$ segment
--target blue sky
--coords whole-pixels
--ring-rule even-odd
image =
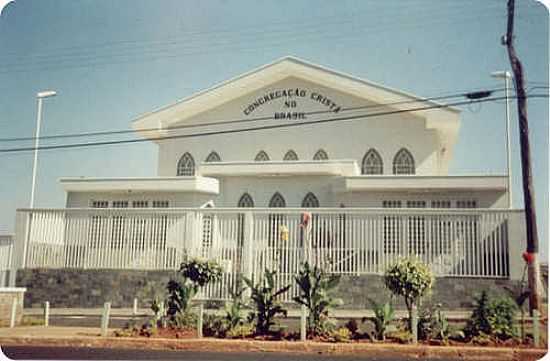
[[[36,91],[55,88],[59,96],[45,100],[42,135],[129,128],[130,121],[137,116],[286,55],[293,55],[324,66],[422,96],[437,96],[475,89],[501,87],[503,82],[489,77],[491,71],[509,69],[507,54],[499,39],[506,27],[506,0],[494,0],[324,1],[241,1],[51,0],[18,0],[4,8],[0,21],[0,138],[33,136],[36,116]],[[155,176],[157,151],[153,144],[140,143],[124,146],[46,151],[40,153],[36,207],[64,207],[65,195],[57,180],[65,176]],[[498,102],[463,107],[461,131],[450,172],[454,174],[503,174],[505,169],[504,136],[504,103]],[[548,85],[548,11],[534,0],[517,0],[516,47],[524,66],[528,87]],[[528,104],[539,233],[545,259],[548,236],[548,99],[530,99]],[[32,153],[0,154],[0,230],[13,231],[15,208],[28,207],[31,185]],[[522,207],[516,105],[512,104],[512,140],[515,206]],[[0,148],[32,145],[28,142],[0,143]],[[118,135],[101,139],[127,139],[131,137]],[[547,93],[547,89],[532,89],[533,93]]]

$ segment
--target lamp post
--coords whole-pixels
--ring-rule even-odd
[[[35,133],[34,156],[32,178],[32,184],[30,202],[30,209],[34,208],[34,197],[36,181],[36,177],[38,156],[38,152],[40,132],[41,125],[42,109],[42,101],[46,98],[55,96],[57,92],[50,90],[46,91],[38,92],[36,96],[38,101],[37,108],[37,120]]]
[[[506,111],[506,143],[507,163],[506,163],[508,183],[508,207],[511,209],[513,206],[512,179],[511,160],[510,119],[510,102],[509,89],[510,91],[509,83],[512,78],[512,74],[508,71],[497,71],[491,73],[491,76],[495,78],[504,79],[505,87]]]

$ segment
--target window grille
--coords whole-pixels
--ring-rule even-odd
[[[283,160],[286,161],[297,161],[298,159],[297,153],[292,150],[289,150],[284,156]]]
[[[313,193],[309,192],[310,193],[307,193],[302,202],[302,208],[317,208],[321,205],[319,205],[319,201],[315,195]]]
[[[207,156],[205,162],[221,162],[221,158],[217,152],[213,151]]]
[[[169,201],[165,200],[153,200],[152,203],[152,207],[155,208],[169,208]]]
[[[369,175],[383,174],[383,162],[381,157],[378,152],[374,149],[370,149],[363,158],[362,163],[362,174]]]
[[[329,159],[328,155],[325,150],[321,149],[314,154],[313,160],[327,160]]]
[[[456,201],[456,208],[477,208],[477,201],[475,200],[460,200]]]
[[[401,248],[400,246],[401,232],[402,234],[400,217],[393,215],[384,216],[383,232],[384,248],[384,253],[389,254],[400,254]],[[401,208],[401,200],[387,200],[383,202],[383,208]]]
[[[256,161],[269,161],[270,159],[266,152],[265,151],[261,151],[256,155],[255,160]]]
[[[451,201],[449,200],[435,200],[431,201],[431,208],[451,208]]]
[[[415,174],[415,166],[414,159],[411,153],[407,149],[403,148],[397,152],[394,158],[393,163],[393,174],[399,175],[400,174]]]
[[[193,158],[190,153],[185,153],[180,159],[178,162],[177,167],[177,176],[194,176],[195,174],[195,163]]]

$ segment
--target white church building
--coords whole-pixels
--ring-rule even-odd
[[[28,287],[39,278],[31,270],[69,270],[81,272],[102,269],[174,270],[185,256],[196,255],[218,259],[224,266],[227,274],[223,288],[239,274],[253,275],[267,267],[278,269],[282,283],[291,279],[305,256],[316,262],[325,262],[332,271],[352,276],[379,275],[396,257],[419,256],[441,277],[514,280],[521,278],[521,253],[524,248],[524,211],[508,209],[508,179],[506,175],[450,175],[448,171],[459,135],[460,110],[292,57],[286,57],[136,118],[131,125],[137,134],[158,144],[158,176],[143,178],[105,178],[83,177],[59,179],[66,193],[66,209],[18,210],[16,237],[18,281]],[[225,298],[223,289],[209,290],[209,298]]]

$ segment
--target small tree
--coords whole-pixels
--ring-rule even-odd
[[[193,319],[190,315],[189,309],[193,298],[198,292],[200,288],[205,286],[209,283],[219,281],[221,278],[223,270],[214,260],[205,260],[194,258],[182,263],[178,272],[182,276],[182,280],[177,280],[173,279],[168,282],[167,287],[168,294],[166,302],[167,307],[166,312],[167,317],[171,324],[178,327],[186,326],[190,323],[193,323]]]
[[[295,278],[296,282],[299,287],[299,295],[293,298],[294,301],[307,307],[309,313],[307,321],[307,329],[309,335],[318,335],[323,334],[328,331],[326,325],[330,308],[338,306],[342,304],[342,300],[331,296],[329,292],[336,288],[340,280],[340,275],[331,275],[325,272],[322,268],[315,266],[312,268],[307,261],[305,262]]]
[[[384,277],[386,287],[395,295],[403,297],[409,316],[409,330],[412,330],[412,310],[420,303],[422,298],[431,288],[434,281],[434,277],[428,266],[420,261],[415,259],[401,259],[386,270]]]
[[[391,302],[379,303],[372,299],[368,299],[372,307],[375,317],[371,320],[374,324],[375,330],[375,335],[376,339],[384,341],[387,332],[390,324],[393,320],[395,316],[394,310]],[[366,317],[362,320],[365,321]]]
[[[284,287],[277,290],[275,288],[274,276],[277,272],[266,269],[263,277],[260,278],[259,282],[255,284],[253,280],[243,277],[246,284],[251,290],[251,299],[255,306],[255,310],[251,314],[251,319],[255,321],[256,333],[263,335],[268,334],[271,326],[275,324],[274,317],[278,314],[287,315],[287,311],[282,306],[278,299],[278,297],[289,290],[290,285]]]

